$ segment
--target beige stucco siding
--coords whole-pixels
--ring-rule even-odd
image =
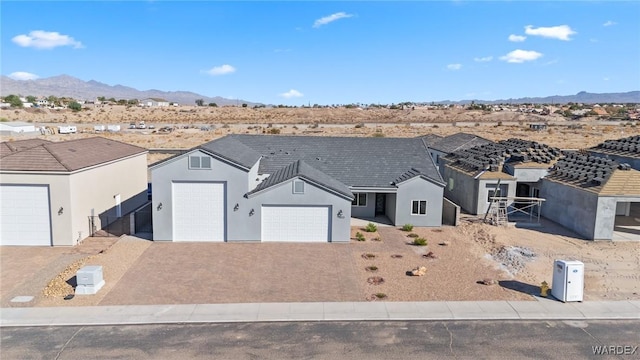
[[[145,203],[147,199],[147,165],[146,152],[134,156],[74,173],[70,176],[71,198],[73,213],[71,221],[72,233],[76,242],[90,235],[89,216],[97,216],[96,225],[98,229],[116,220],[116,195],[120,194],[121,206],[121,215],[125,215]]]
[[[3,173],[0,177],[0,183],[5,184],[28,185],[38,184],[39,185],[49,185],[49,195],[52,242],[53,246],[68,246],[75,245],[74,239],[71,235],[72,224],[72,211],[69,180],[69,174],[44,174],[22,173]],[[60,208],[63,209],[62,213],[58,214]]]

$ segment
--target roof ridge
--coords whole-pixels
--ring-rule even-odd
[[[71,172],[71,168],[67,165],[63,163],[59,157],[52,153],[50,149],[44,145],[52,145],[50,144],[43,144],[39,146],[42,146],[54,159],[55,157],[56,161],[66,169]]]

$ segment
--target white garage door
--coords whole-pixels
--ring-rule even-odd
[[[329,241],[329,207],[324,206],[320,207],[305,207],[301,206],[291,207],[269,206],[262,206],[262,231],[261,241],[305,242],[325,242]]]
[[[48,186],[36,185],[22,185],[18,186],[8,185],[0,185],[0,245],[37,245],[52,246],[51,237],[49,195]]]
[[[173,203],[173,241],[224,241],[224,184],[218,183],[172,183]]]

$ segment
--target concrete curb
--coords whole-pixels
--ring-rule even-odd
[[[618,301],[606,301],[575,303],[563,303],[546,299],[538,299],[538,301],[453,301],[431,302],[363,302],[271,303],[211,304],[103,306],[39,308],[0,308],[0,327],[55,326],[140,325],[145,324],[266,322],[317,321],[414,321],[513,320],[640,320],[640,300]]]

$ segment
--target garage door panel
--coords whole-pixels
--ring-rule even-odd
[[[274,206],[263,206],[261,223],[262,227],[262,241],[305,242],[326,242],[330,240],[329,218],[330,208],[327,206],[294,206],[290,207]]]
[[[173,183],[172,189],[173,193],[173,241],[224,241],[224,198],[225,188],[223,183]]]
[[[47,186],[37,185],[2,185],[0,188],[0,245],[26,245],[51,246],[50,206],[49,205],[49,191]]]

